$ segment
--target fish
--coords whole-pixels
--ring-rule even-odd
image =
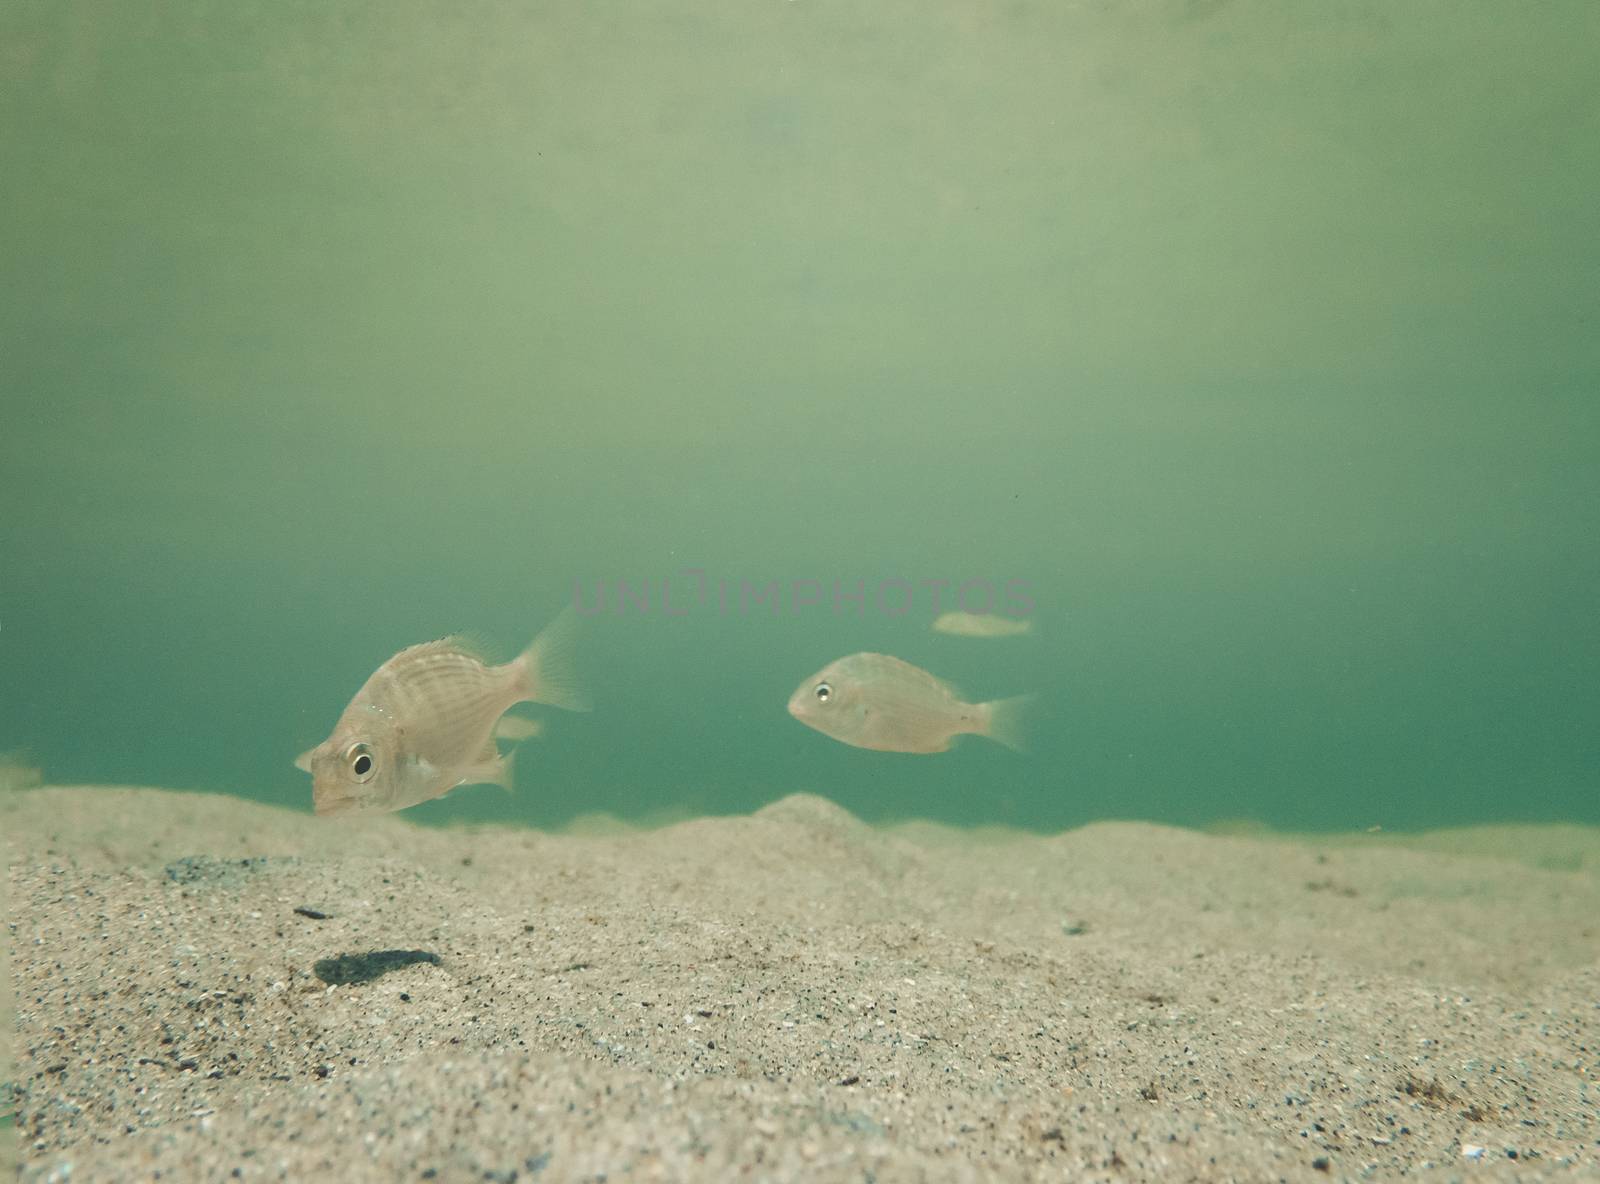
[[[897,657],[876,653],[858,653],[834,661],[800,684],[788,701],[788,713],[803,724],[844,743],[860,748],[907,753],[945,752],[956,738],[966,733],[983,736],[1021,752],[1024,716],[1034,696],[1028,695],[970,704],[951,684]]]
[[[1031,619],[1008,618],[992,614],[981,614],[958,611],[950,611],[940,615],[932,622],[932,629],[936,632],[957,636],[984,638],[1001,638],[1023,635],[1032,632],[1033,624]]]
[[[514,753],[501,754],[494,737],[517,740],[537,734],[542,724],[504,713],[517,702],[534,702],[576,711],[589,710],[592,705],[569,671],[575,618],[570,607],[515,658],[497,666],[484,656],[483,646],[459,635],[408,647],[387,660],[370,676],[345,709],[327,739],[300,755],[295,766],[311,774],[314,812],[321,817],[379,814],[401,810],[442,796],[460,785],[489,783],[511,789]]]

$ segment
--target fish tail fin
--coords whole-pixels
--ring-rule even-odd
[[[1026,742],[1029,719],[1037,696],[1032,693],[983,703],[987,720],[982,734],[1017,752],[1027,752]]]
[[[576,711],[592,710],[592,701],[580,685],[574,670],[574,655],[579,619],[573,607],[569,606],[541,632],[515,661],[520,666],[522,699]]]

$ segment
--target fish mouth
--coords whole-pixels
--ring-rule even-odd
[[[817,705],[815,690],[819,682],[824,681],[824,672],[820,671],[801,682],[792,693],[787,704],[787,712],[795,718],[804,722]]]
[[[791,697],[786,706],[787,713],[795,719],[803,723],[807,723],[807,714],[810,709],[810,684],[808,683],[799,688]]]
[[[315,815],[319,817],[333,817],[353,815],[362,812],[362,803],[357,796],[347,793],[341,793],[330,787],[315,789],[313,796],[313,806]]]

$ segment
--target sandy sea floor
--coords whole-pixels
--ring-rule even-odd
[[[584,833],[421,829],[398,818],[343,825],[222,797],[136,789],[40,788],[0,793],[0,825],[10,857],[8,953],[15,1012],[7,1063],[22,1180],[905,1180],[1600,1179],[1600,832],[1556,826],[1314,839],[1208,835],[1144,824],[1104,823],[1052,837],[865,825],[821,798],[791,797],[755,814],[639,831],[593,827]]]

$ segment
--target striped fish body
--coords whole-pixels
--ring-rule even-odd
[[[947,751],[956,738],[968,734],[981,735],[1013,748],[1021,749],[1020,715],[1032,696],[970,703],[949,683],[895,656],[876,653],[858,653],[835,661],[801,683],[789,699],[788,713],[807,726],[853,747],[904,753],[930,754]]]
[[[411,646],[392,657],[370,676],[341,715],[330,737],[301,756],[296,764],[313,775],[313,806],[320,817],[397,811],[442,796],[460,784],[493,783],[511,787],[511,758],[496,749],[497,726],[507,709],[518,702],[533,701],[582,710],[588,705],[559,668],[558,634],[553,626],[513,661],[498,665],[486,661],[476,647],[457,637]]]

